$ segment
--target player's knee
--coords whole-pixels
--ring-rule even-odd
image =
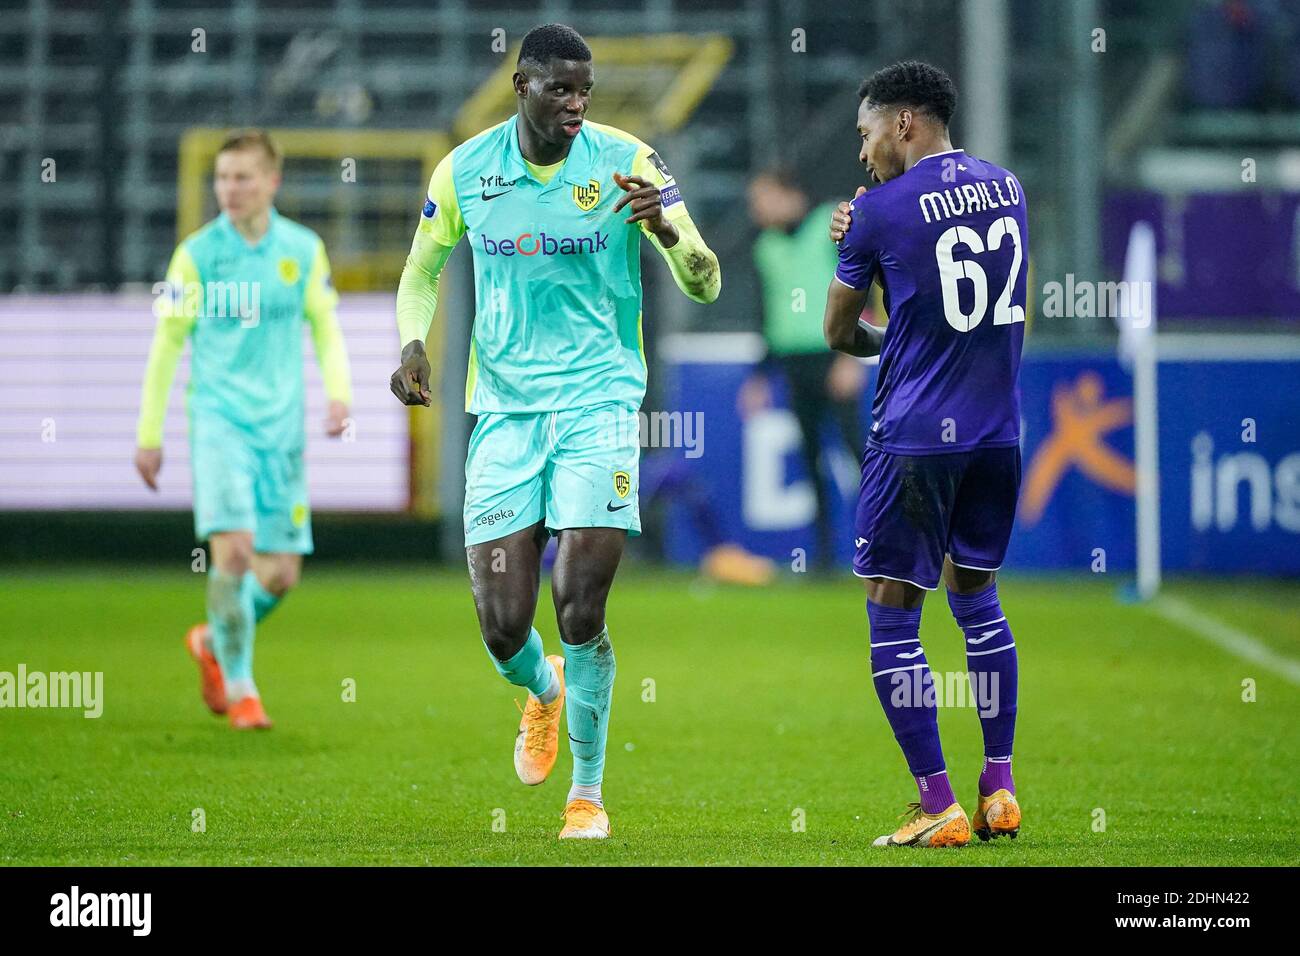
[[[504,661],[514,656],[520,650],[530,634],[532,625],[531,616],[523,607],[511,602],[499,602],[485,607],[481,613],[480,624],[482,638],[490,653],[498,660]]]
[[[972,568],[965,568],[949,563],[947,570],[947,578],[945,582],[949,591],[961,594],[970,594],[984,590],[995,581],[996,572]]]
[[[275,564],[271,569],[267,580],[262,582],[266,590],[277,597],[282,597],[299,584],[301,573],[300,565],[295,561],[282,561]]]
[[[579,596],[559,599],[556,605],[557,621],[562,638],[565,643],[573,644],[584,643],[600,632],[604,625],[605,611],[603,604]]]
[[[254,554],[252,540],[242,535],[223,536],[212,541],[213,565],[224,574],[240,577],[251,568]]]

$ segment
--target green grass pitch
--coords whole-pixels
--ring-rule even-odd
[[[608,616],[618,662],[605,789],[614,835],[605,843],[556,841],[571,761],[565,748],[551,780],[535,789],[517,783],[511,761],[518,692],[493,673],[478,637],[467,581],[461,573],[313,568],[309,560],[303,584],[261,628],[257,648],[258,683],[276,728],[268,733],[237,734],[203,708],[181,635],[202,612],[203,580],[197,575],[146,570],[7,573],[0,595],[0,671],[103,671],[105,711],[97,721],[70,710],[0,710],[0,862],[7,864],[654,864],[1017,865],[1297,864],[1300,850],[1292,820],[1300,760],[1300,692],[1281,677],[1220,650],[1142,607],[1117,603],[1114,580],[1006,578],[1000,590],[1018,640],[1022,683],[1015,769],[1026,820],[1020,839],[942,851],[870,848],[916,793],[870,686],[862,591],[854,580],[798,579],[755,591],[702,585],[687,575],[626,567],[615,586]],[[1282,655],[1300,657],[1299,585],[1185,583],[1174,588],[1183,601],[1255,634]],[[957,794],[970,812],[982,750],[975,711],[950,707],[939,714],[945,749]],[[927,603],[922,634],[932,668],[963,670],[962,642],[941,594]],[[537,621],[550,651],[559,651],[551,602],[544,594]],[[1257,701],[1241,700],[1245,678],[1257,681]],[[192,812],[202,808],[207,829],[193,833]],[[356,702],[342,700],[347,678],[355,680]]]

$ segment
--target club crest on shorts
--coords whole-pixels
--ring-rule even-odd
[[[589,211],[597,205],[600,199],[600,183],[592,178],[586,186],[573,186],[573,198],[576,205],[583,211]]]
[[[289,257],[286,257],[279,260],[278,267],[279,276],[285,284],[291,285],[297,282],[300,276],[300,269],[297,260]]]
[[[308,509],[306,503],[298,502],[293,507],[291,514],[291,522],[295,528],[302,528],[307,519]]]
[[[626,498],[630,491],[631,483],[630,473],[620,470],[613,473],[613,484],[615,492],[620,499]]]

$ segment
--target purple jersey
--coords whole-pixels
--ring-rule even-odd
[[[853,289],[866,290],[874,279],[880,283],[889,320],[882,347],[868,444],[897,455],[938,454],[1018,444],[1020,429],[1018,374],[1024,332],[1028,235],[1025,197],[1017,179],[1006,170],[957,150],[926,156],[905,173],[853,200],[851,228],[841,243],[836,279]]]

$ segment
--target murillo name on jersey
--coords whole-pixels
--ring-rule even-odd
[[[938,454],[1018,444],[1020,432],[1018,373],[1024,332],[1028,228],[1024,192],[1010,172],[958,150],[925,157],[906,172],[853,200],[851,228],[840,244],[837,280],[854,289],[866,289],[874,279],[881,285],[889,320],[881,351],[869,445],[897,454]]]

